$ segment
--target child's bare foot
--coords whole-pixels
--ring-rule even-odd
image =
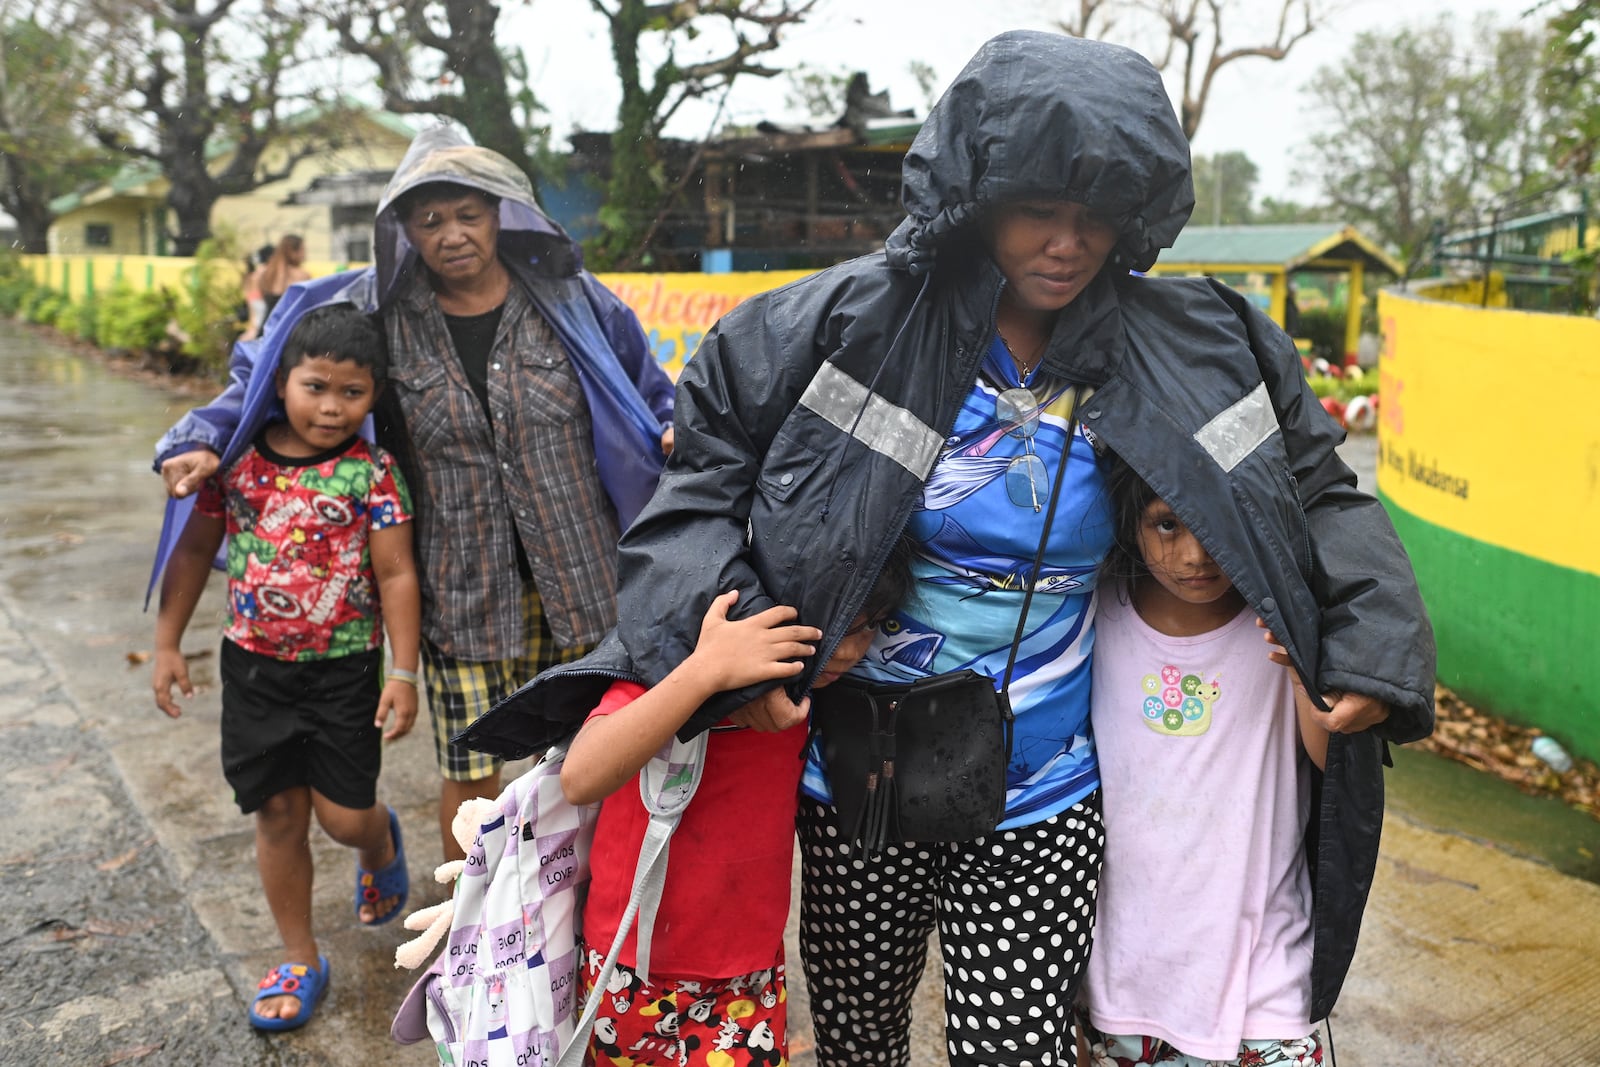
[[[299,1014],[301,1005],[298,997],[291,994],[284,994],[269,997],[256,1001],[252,1004],[252,1011],[258,1017],[264,1019],[274,1019],[285,1022],[294,1018]],[[305,966],[303,965],[291,964],[291,966]]]
[[[388,811],[389,838],[380,850],[363,850],[358,853],[355,898],[355,912],[359,923],[369,926],[381,925],[394,918],[406,904],[409,892],[409,877],[398,818],[391,807]]]
[[[275,1031],[294,1029],[307,1023],[324,993],[331,973],[326,957],[318,956],[316,965],[293,962],[281,964],[271,969],[258,985],[259,990],[249,1009],[249,1018],[252,1025],[259,1029]]]
[[[404,893],[380,898],[374,903],[363,902],[357,910],[358,921],[364,925],[380,925],[405,903],[406,897]]]

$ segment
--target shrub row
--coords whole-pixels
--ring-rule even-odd
[[[1376,394],[1379,390],[1380,377],[1376,372],[1362,372],[1358,367],[1347,368],[1343,376],[1324,375],[1313,373],[1308,375],[1307,379],[1312,391],[1319,399],[1333,397],[1344,404],[1356,397]]]
[[[15,255],[0,255],[0,315],[54,328],[63,334],[114,351],[144,353],[165,359],[172,369],[209,371],[221,375],[239,326],[235,311],[238,300],[237,282],[214,266],[230,254],[222,247],[201,248],[193,281],[178,293],[166,288],[154,291],[137,290],[120,279],[113,287],[76,300],[46,285],[41,285]]]

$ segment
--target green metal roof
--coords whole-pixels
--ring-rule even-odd
[[[1242,268],[1279,267],[1287,271],[1318,268],[1319,264],[1342,270],[1337,261],[1362,260],[1367,268],[1399,276],[1402,271],[1399,263],[1352,227],[1329,223],[1306,224],[1207,226],[1190,225],[1181,232],[1173,247],[1162,252],[1157,268],[1178,269],[1187,264],[1206,265],[1237,265]]]
[[[868,126],[862,133],[862,144],[873,147],[890,146],[902,149],[909,145],[921,128],[922,120],[913,118],[907,118],[899,121],[881,120]]]

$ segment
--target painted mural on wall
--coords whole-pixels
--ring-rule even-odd
[[[602,274],[596,276],[632,308],[641,321],[656,359],[674,379],[712,325],[724,314],[747,297],[780,286],[812,273],[808,271],[748,272],[721,274]]]

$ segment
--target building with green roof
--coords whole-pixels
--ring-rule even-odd
[[[364,172],[392,173],[415,133],[398,115],[365,108],[350,111],[345,122],[345,144],[297,162],[286,178],[263,185],[247,193],[219,198],[212,212],[212,227],[234,233],[242,251],[274,243],[285,233],[299,233],[305,240],[310,261],[338,263],[366,258],[370,246],[350,248],[339,213],[345,206],[305,195],[321,179]],[[168,182],[157,163],[141,159],[122,168],[110,180],[55,199],[50,206],[57,216],[48,233],[51,255],[107,254],[129,256],[163,256],[169,253]],[[207,164],[215,172],[226,167],[234,152],[232,143],[218,141],[207,148]],[[262,165],[276,168],[288,157],[288,144],[271,148]],[[364,207],[361,232],[369,236],[375,200]],[[289,121],[291,140],[295,124],[312,122],[320,116],[310,112]]]
[[[1404,273],[1400,263],[1355,228],[1331,223],[1304,224],[1203,226],[1191,225],[1183,230],[1172,248],[1163,252],[1150,274],[1213,276],[1253,296],[1276,322],[1285,326],[1291,275],[1299,273],[1327,273],[1348,277],[1344,358],[1348,364],[1356,359],[1365,281],[1369,272],[1398,278]]]

